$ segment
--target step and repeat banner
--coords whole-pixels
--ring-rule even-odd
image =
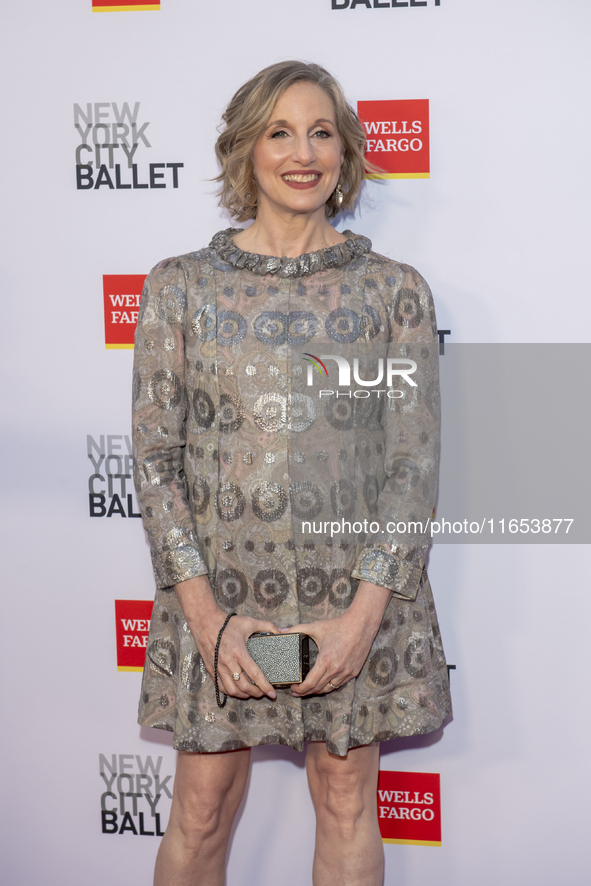
[[[377,805],[386,858],[385,884],[467,886],[583,884],[589,881],[585,847],[589,772],[585,737],[591,724],[586,692],[589,549],[588,344],[591,314],[587,264],[590,194],[588,170],[589,5],[579,0],[562,7],[548,0],[258,0],[130,2],[31,0],[2,10],[2,55],[4,205],[2,246],[3,360],[2,534],[4,542],[2,755],[4,764],[0,867],[5,884],[138,884],[151,882],[155,854],[168,820],[176,759],[168,733],[138,727],[136,713],[154,592],[149,554],[132,480],[130,406],[133,341],[144,277],[159,259],[201,248],[233,221],[217,206],[213,148],[222,111],[237,87],[267,64],[293,57],[321,63],[339,79],[366,127],[368,157],[384,174],[367,178],[357,210],[335,221],[371,238],[377,251],[417,267],[433,289],[438,319],[443,408],[442,483],[429,566],[450,672],[455,716],[437,734],[383,743]],[[228,870],[229,884],[310,883],[315,823],[301,754],[279,747],[255,748],[248,789],[234,828]]]

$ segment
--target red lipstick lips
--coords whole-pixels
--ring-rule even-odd
[[[323,174],[318,171],[313,169],[311,170],[295,170],[286,172],[281,174],[282,180],[290,187],[298,190],[302,190],[314,188],[318,184]]]

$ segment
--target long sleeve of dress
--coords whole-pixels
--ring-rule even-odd
[[[429,544],[429,523],[435,505],[437,493],[439,442],[439,400],[437,327],[432,297],[428,285],[414,269],[404,265],[396,264],[385,268],[384,289],[391,293],[387,306],[390,329],[389,354],[396,358],[407,358],[415,361],[418,367],[412,376],[416,383],[416,387],[395,383],[396,387],[404,390],[405,398],[385,400],[382,416],[385,444],[384,481],[377,497],[374,519],[379,523],[380,531],[368,537],[359,552],[352,575],[390,589],[399,598],[412,600],[416,598]]]
[[[207,572],[188,501],[188,491],[184,468],[188,403],[185,380],[185,324],[187,308],[187,286],[182,263],[176,258],[162,262],[151,271],[146,280],[141,302],[135,341],[133,395],[134,480],[145,529],[148,535],[157,587],[165,587]]]

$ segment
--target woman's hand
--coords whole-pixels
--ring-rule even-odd
[[[246,641],[250,635],[258,631],[280,632],[273,623],[243,616],[235,616],[228,621],[220,643],[218,658],[218,684],[220,691],[237,698],[261,698],[264,694],[275,700],[276,692],[247,652]],[[217,604],[207,576],[200,576],[177,584],[175,588],[199,653],[210,676],[214,678],[214,659],[216,642],[227,615]],[[234,679],[233,674],[239,675],[238,680]]]
[[[303,682],[292,686],[292,694],[297,697],[330,692],[341,687],[359,674],[368,656],[371,646],[379,628],[392,592],[388,589],[361,580],[354,600],[348,610],[342,615],[330,620],[301,624],[289,629],[289,632],[301,632],[310,635],[317,644],[319,651],[315,664]]]

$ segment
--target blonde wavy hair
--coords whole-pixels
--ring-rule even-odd
[[[346,100],[342,88],[335,78],[319,65],[295,60],[290,60],[271,65],[259,72],[236,92],[222,116],[223,128],[214,148],[222,171],[214,180],[222,183],[218,201],[239,221],[254,219],[257,213],[257,193],[252,160],[255,144],[266,128],[276,102],[292,84],[303,81],[316,84],[328,94],[333,103],[337,129],[343,145],[344,158],[339,179],[343,194],[341,206],[337,205],[334,191],[326,203],[327,216],[332,217],[341,211],[353,206],[356,200],[366,171],[373,171],[373,165],[366,161],[364,155],[366,134],[356,113]]]

